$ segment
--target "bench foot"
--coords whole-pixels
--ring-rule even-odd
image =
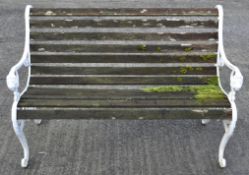
[[[232,121],[226,120],[223,121],[225,132],[220,143],[219,148],[219,155],[218,153],[219,158],[218,159],[220,167],[222,168],[226,167],[226,159],[224,157],[224,152],[227,144],[229,140],[233,134],[236,125],[237,119],[237,110],[236,106],[234,102],[231,102],[232,110]]]
[[[26,168],[28,165],[28,159],[23,158],[21,161],[21,167]]]
[[[219,164],[221,168],[225,168],[226,166],[226,159],[225,158],[221,158],[223,159],[219,160]]]
[[[201,121],[202,125],[205,125],[209,123],[210,121],[210,119],[202,119]]]
[[[35,124],[40,125],[42,121],[41,119],[35,119],[34,122]]]
[[[26,137],[23,131],[25,122],[23,121],[25,120],[17,120],[16,117],[16,108],[17,102],[14,102],[12,108],[12,120],[13,128],[18,139],[22,146],[23,150],[23,156],[24,156],[22,160],[21,161],[21,167],[26,168],[28,166],[29,156],[29,148]]]

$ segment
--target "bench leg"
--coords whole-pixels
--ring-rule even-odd
[[[40,125],[42,121],[41,119],[35,119],[34,122],[35,124]]]
[[[225,132],[220,143],[219,150],[219,164],[222,168],[226,167],[226,159],[224,157],[224,152],[227,144],[230,138],[233,134],[234,130],[236,126],[237,118],[237,110],[236,106],[234,102],[231,103],[232,109],[232,119],[231,121],[225,120],[223,121]]]
[[[24,168],[28,166],[29,156],[29,148],[25,135],[23,131],[25,122],[23,121],[25,120],[17,120],[16,117],[16,108],[17,102],[14,102],[12,106],[12,120],[13,128],[18,139],[22,146],[23,150],[23,154],[24,156],[22,160],[21,161],[21,167],[25,167]]]

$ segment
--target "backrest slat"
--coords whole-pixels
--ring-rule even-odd
[[[35,40],[88,40],[137,40],[148,41],[152,40],[152,41],[156,40],[161,41],[171,41],[202,40],[210,40],[217,39],[217,32],[189,33],[159,33],[161,32],[155,33],[136,33],[114,32],[62,32],[32,32],[31,34],[31,38]]]
[[[202,53],[203,52],[187,53],[161,53],[163,52],[157,53],[108,53],[107,51],[112,49],[104,48],[103,52],[73,53],[63,53],[62,51],[68,51],[66,46],[63,45],[56,50],[62,52],[56,53],[47,53],[33,52],[32,57],[32,62],[35,63],[216,63],[216,59],[217,55],[212,52],[208,52]],[[49,48],[54,51],[53,45],[48,45],[47,47],[36,44],[36,48],[31,48],[34,50],[38,50],[38,48],[45,48],[47,51]],[[73,46],[69,49],[78,48],[80,47]],[[100,47],[99,49],[101,52],[102,50]],[[213,50],[215,51],[216,46]]]
[[[71,42],[71,44],[64,44],[53,42],[55,43],[32,43],[31,47],[32,51],[39,52],[78,52],[82,53],[89,52],[99,52],[103,53],[107,52],[116,53],[164,53],[175,52],[186,53],[190,54],[195,51],[199,51],[197,52],[203,51],[204,54],[207,51],[215,52],[217,49],[217,43],[212,42],[200,43],[188,43],[184,44],[180,43],[174,43],[156,44],[148,43],[148,44],[144,42],[136,44],[135,43],[131,44],[119,44],[114,42],[113,44],[91,44],[93,43],[85,44],[86,43],[80,44],[75,44]]]
[[[136,18],[130,18],[126,19],[122,18],[114,18],[116,19],[110,18],[109,19],[103,18],[105,19],[98,17],[93,17],[86,19],[72,18],[68,17],[65,19],[66,18],[59,19],[55,18],[47,19],[32,19],[31,24],[32,28],[59,28],[61,27],[70,28],[74,27],[75,28],[94,27],[98,28],[99,27],[107,27],[105,28],[114,27],[120,28],[125,27],[130,27],[155,28],[159,26],[164,27],[182,27],[186,26],[191,27],[214,28],[217,28],[218,23],[216,19],[208,20],[194,20],[178,19],[174,18],[172,19],[168,19],[164,17],[155,19],[151,18],[149,18],[143,17],[146,19]]]
[[[31,9],[31,16],[84,16],[178,16],[182,15],[187,16],[217,16],[218,14],[218,10],[213,8],[178,8],[180,9],[174,8],[166,8],[136,9],[131,8],[129,9],[99,9],[96,8],[92,9],[76,9],[78,8],[70,9],[62,9],[64,8],[58,9],[45,9],[34,8],[36,9]]]

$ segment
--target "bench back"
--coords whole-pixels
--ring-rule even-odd
[[[44,9],[32,8],[30,22],[31,31],[30,35],[31,41],[31,62],[32,64],[30,85],[201,85],[208,84],[210,79],[216,77],[216,71],[217,43],[218,35],[217,31],[218,25],[218,13],[217,9],[107,9]]]

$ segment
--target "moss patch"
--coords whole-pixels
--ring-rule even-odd
[[[202,71],[204,69],[201,67],[196,67],[195,69],[198,71]]]
[[[161,48],[160,47],[156,47],[156,52],[161,52]]]
[[[187,69],[186,67],[181,67],[180,70],[181,75],[182,74],[186,74],[188,70]]]
[[[190,66],[185,66],[187,67],[181,67],[180,70],[181,75],[182,74],[186,74],[190,71],[195,71],[193,70],[197,69]]]
[[[183,49],[185,50],[183,51],[188,52],[190,52],[194,49],[190,47],[188,47]]]
[[[196,100],[200,103],[205,103],[206,101],[213,100],[217,100],[222,99],[224,98],[224,94],[221,90],[217,84],[216,86],[217,81],[213,77],[210,81],[210,84],[201,86],[202,85],[194,86],[181,86],[177,85],[163,86],[158,87],[144,88],[143,91],[146,92],[164,93],[169,92],[167,93],[174,92],[190,92],[194,93],[194,96]]]
[[[207,85],[205,86],[200,86],[196,88],[194,88],[195,94],[196,92],[195,97],[199,102],[204,103],[209,100],[215,100],[222,99],[224,98],[224,94],[223,93],[217,85]]]
[[[177,77],[177,81],[180,82],[184,81],[183,80],[183,78],[181,77]]]
[[[195,69],[193,67],[189,66],[186,67],[188,71],[193,71]]]
[[[158,93],[167,92],[178,92],[183,91],[183,87],[175,85],[176,86],[164,86],[156,87],[144,88],[143,91],[146,92],[160,92]]]
[[[137,50],[142,51],[147,51],[147,46],[143,44],[142,45],[138,45],[137,48]]]
[[[202,55],[201,57],[203,61],[206,61],[216,59],[217,55],[215,54],[211,54],[207,55]]]
[[[184,62],[186,59],[186,57],[184,56],[180,57],[179,56],[179,60],[182,62]]]
[[[207,81],[208,85],[214,85],[218,86],[218,77],[210,77],[212,78],[207,78],[206,83]]]

